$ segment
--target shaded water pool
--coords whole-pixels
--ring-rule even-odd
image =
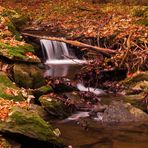
[[[89,119],[87,120],[82,120],[78,122],[55,123],[54,124],[55,126],[59,128],[62,134],[61,136],[63,139],[64,144],[71,146],[74,148],[147,148],[148,146],[148,124],[136,124],[132,123],[123,125],[118,125],[114,124],[108,125],[103,125],[100,123],[98,123]]]

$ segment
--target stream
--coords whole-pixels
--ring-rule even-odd
[[[97,118],[95,117],[92,118],[89,111],[78,111],[66,119],[58,121],[53,121],[52,124],[62,132],[61,136],[63,140],[64,144],[68,146],[68,148],[148,148],[148,124],[139,123],[137,124],[132,123],[119,125],[117,124],[108,124],[106,125],[101,122],[101,115],[98,114]],[[77,59],[74,53],[69,51],[65,43],[55,42],[57,41],[51,41],[41,40],[42,48],[45,60],[45,65],[47,65],[47,69],[45,70],[44,75],[46,77],[50,76],[51,77],[62,77],[71,78],[79,71],[82,66],[86,61],[81,59]],[[120,96],[115,98],[114,94],[106,94],[103,90],[90,87],[89,89],[82,84],[78,82],[77,87],[81,92],[90,92],[100,97],[104,104],[110,104],[114,100],[124,100],[124,98]],[[74,98],[78,100],[79,96],[76,95]],[[71,98],[73,94],[69,94]]]

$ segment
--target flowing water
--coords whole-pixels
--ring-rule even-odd
[[[74,73],[76,73],[80,68],[82,64],[86,63],[86,61],[85,60],[81,60],[77,58],[73,50],[69,48],[68,48],[66,44],[62,42],[46,40],[45,39],[41,39],[40,41],[42,49],[43,55],[43,59],[45,60],[45,64],[48,65],[49,68],[44,72],[45,77],[49,76],[56,77],[64,77],[70,75],[69,73],[72,71]]]
[[[89,112],[76,112],[76,113],[64,120],[60,121],[53,122],[53,124],[56,128],[58,127],[61,131],[64,144],[69,145],[69,148],[148,148],[148,123],[143,124],[141,123],[136,124],[132,123],[125,125],[114,125],[116,124],[108,125],[104,125],[94,120],[89,117]],[[48,67],[44,74],[46,78],[47,76],[58,77],[68,77],[69,75],[73,75],[78,71],[79,71],[82,64],[86,63],[86,61],[78,59],[73,51],[74,50],[69,49],[65,43],[54,41],[44,40],[40,40],[41,44],[45,63]],[[86,92],[90,91],[96,95],[103,95],[106,93],[102,90],[93,88],[88,88],[81,84],[77,84],[77,88],[81,91]],[[111,102],[113,98],[110,96],[106,96],[106,98],[101,98],[107,103]]]

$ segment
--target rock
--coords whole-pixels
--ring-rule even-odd
[[[20,89],[20,88],[17,87],[8,77],[5,73],[1,72],[0,73],[0,98],[2,98],[16,101],[20,101],[24,100],[24,98]]]
[[[18,45],[14,46],[8,44],[2,43],[0,43],[0,55],[5,57],[11,60],[16,61],[22,61],[32,63],[39,63],[40,61],[40,59],[36,56],[32,53],[34,53],[34,49],[31,45],[26,43],[22,45]]]
[[[127,85],[131,85],[141,81],[148,81],[148,71],[144,72],[143,72],[136,74],[133,76],[124,80],[123,84]]]
[[[124,97],[124,101],[128,103],[129,103],[135,107],[136,107],[144,111],[145,112],[147,112],[147,104],[143,102],[143,97],[144,99],[145,95],[144,93],[139,93],[141,94],[132,95],[128,95]]]
[[[51,143],[60,144],[61,142],[60,138],[58,137],[54,131],[54,130],[51,125],[47,124],[37,113],[31,110],[24,109],[16,107],[17,108],[13,108],[10,113],[8,118],[7,118],[5,122],[1,122],[0,125],[0,130],[2,133],[13,134],[18,134],[22,136],[26,136],[30,138],[36,139],[42,141],[46,141]]]
[[[19,28],[23,25],[25,25],[28,19],[28,17],[24,15],[20,14],[14,10],[9,9],[5,9],[2,13],[2,16],[8,17],[11,21],[15,24],[16,28]]]
[[[13,69],[14,71],[14,77],[16,84],[17,84],[22,87],[27,88],[38,88],[44,85],[45,84],[45,80],[43,76],[42,72],[36,65],[30,64],[26,65],[28,64],[15,64]]]
[[[132,85],[127,89],[129,90],[126,90],[126,94],[128,95],[133,94],[139,94],[139,93],[148,91],[148,81],[141,81],[139,82],[138,82]]]
[[[113,101],[105,111],[103,115],[102,121],[105,122],[133,122],[144,121],[148,121],[148,115],[146,113],[139,109],[134,107],[130,104],[129,103],[117,102]]]
[[[67,117],[68,115],[67,111],[66,113],[66,108],[64,104],[60,101],[54,98],[51,98],[51,97],[47,95],[44,95],[40,97],[39,100],[41,104],[49,114],[51,118],[56,118],[54,117],[62,119]]]
[[[1,12],[1,16],[7,18],[6,25],[7,25],[9,30],[12,32],[13,36],[15,36],[16,40],[22,40],[22,38],[20,34],[17,29],[21,29],[19,28],[21,27],[26,24],[26,23],[28,19],[28,17],[24,15],[18,13],[14,10],[9,9],[5,9]]]

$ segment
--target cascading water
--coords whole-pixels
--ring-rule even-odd
[[[54,41],[42,39],[40,41],[43,54],[45,60],[45,64],[49,65],[50,69],[49,69],[45,72],[45,76],[51,76],[56,77],[60,76],[63,77],[67,75],[71,66],[69,65],[76,65],[86,63],[86,61],[82,60],[80,60],[76,57],[74,52],[70,49],[69,49],[65,43],[57,41]]]

